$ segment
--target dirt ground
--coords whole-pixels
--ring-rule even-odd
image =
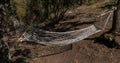
[[[95,44],[94,40],[84,40],[82,41],[81,41],[77,43],[73,44],[73,46],[72,50],[66,51],[62,53],[49,56],[37,58],[32,59],[28,59],[29,62],[32,63],[120,63],[120,56],[119,52],[120,54],[120,49],[112,48],[110,48],[102,44],[96,43]]]

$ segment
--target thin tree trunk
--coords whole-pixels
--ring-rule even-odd
[[[120,35],[120,1],[118,1],[117,9],[116,14],[117,12],[116,16],[116,20],[115,29],[115,33],[116,35]]]

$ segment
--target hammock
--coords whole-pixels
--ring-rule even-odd
[[[24,33],[25,34],[22,34],[19,40],[22,42],[32,42],[41,44],[51,46],[62,46],[71,44],[82,40],[96,33],[100,32],[104,30],[108,22],[112,15],[113,11],[107,11],[107,12],[102,14],[99,16],[97,17],[100,17],[104,15],[108,14],[107,18],[104,20],[103,21],[101,17],[101,21],[96,25],[91,25],[85,28],[78,30],[71,31],[65,32],[53,32],[42,30],[38,28],[34,28],[30,30],[29,31]]]

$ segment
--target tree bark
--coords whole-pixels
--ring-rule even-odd
[[[116,35],[120,35],[120,1],[118,1],[117,8],[116,14],[117,12],[116,16],[116,20],[115,29],[115,33]]]

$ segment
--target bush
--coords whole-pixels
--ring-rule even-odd
[[[28,12],[25,18],[27,18],[27,20],[26,21],[30,19],[35,23],[39,23],[43,22],[47,20],[52,21],[54,22],[59,21],[63,18],[66,11],[71,7],[79,3],[77,2],[80,0],[30,0],[30,2],[27,7],[29,8],[27,10]],[[34,17],[36,18],[31,18],[31,16]]]
[[[96,2],[98,0],[12,0],[16,2],[17,11],[16,12],[20,21],[25,21],[30,24],[32,22],[34,22],[34,24],[37,23],[45,22],[46,21],[50,21],[54,22],[54,23],[58,21],[59,22],[63,18],[66,11],[71,7],[73,7],[79,4],[79,5],[84,4],[92,4]]]

